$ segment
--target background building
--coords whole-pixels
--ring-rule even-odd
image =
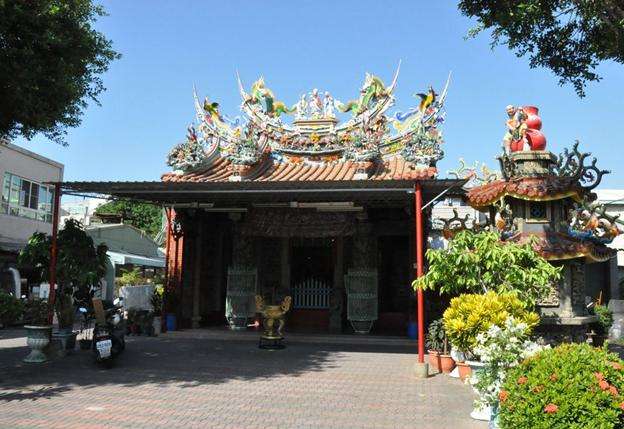
[[[91,225],[91,221],[96,209],[107,201],[103,199],[85,198],[81,198],[63,202],[61,205],[60,218],[59,226],[62,227],[67,219],[73,219],[79,221],[85,226]]]
[[[624,235],[618,235],[608,247],[618,250],[616,258],[610,260],[610,274],[612,289],[612,296],[622,298],[622,292],[620,284],[624,279]],[[619,214],[621,222],[624,222],[624,189],[604,189],[595,191],[598,197],[597,202],[604,205],[607,214],[614,216]],[[622,230],[622,223],[620,227]]]
[[[52,216],[54,196],[54,189],[45,183],[62,181],[64,168],[62,164],[10,143],[0,145],[0,177],[2,192],[0,207],[0,264],[13,262],[32,234],[37,231],[50,234],[52,230]]]

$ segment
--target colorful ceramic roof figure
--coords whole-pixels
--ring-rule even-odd
[[[444,156],[441,147],[443,141],[439,126],[445,119],[444,106],[449,80],[439,96],[430,86],[428,94],[417,94],[420,105],[403,112],[397,112],[391,116],[385,113],[394,105],[393,92],[397,84],[398,68],[391,83],[387,88],[380,78],[367,73],[358,98],[347,102],[337,100],[328,92],[315,89],[301,97],[292,107],[277,99],[261,76],[247,92],[238,78],[242,115],[232,118],[219,111],[219,104],[206,99],[202,104],[195,92],[196,123],[190,126],[186,141],[174,147],[168,155],[167,162],[175,171],[162,175],[162,181],[276,181],[426,179],[436,178],[436,162]],[[338,112],[349,113],[350,117],[341,123],[337,116]],[[290,122],[285,119],[293,114],[295,119]]]
[[[603,261],[612,256],[613,251],[605,246],[620,233],[616,223],[617,218],[607,215],[602,207],[593,203],[596,197],[592,190],[598,186],[603,175],[610,172],[598,169],[595,158],[588,164],[590,153],[583,153],[578,150],[578,141],[571,151],[566,150],[558,157],[545,150],[545,139],[541,131],[541,120],[537,115],[538,109],[534,107],[517,108],[513,106],[507,106],[508,119],[507,124],[508,131],[504,139],[504,152],[499,158],[502,178],[489,173],[488,179],[468,190],[467,197],[471,206],[495,216],[492,223],[500,233],[503,240],[525,242],[532,240],[534,248],[548,260],[562,260],[583,257],[590,261]],[[475,169],[467,169],[463,163],[461,169],[474,174]]]

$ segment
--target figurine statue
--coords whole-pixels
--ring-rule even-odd
[[[512,105],[508,105],[506,108],[508,118],[506,122],[507,131],[504,136],[503,141],[503,147],[506,155],[510,154],[512,150],[511,146],[512,142],[517,142],[523,138],[527,128],[526,122],[526,115],[522,108],[516,107]]]
[[[300,98],[300,99],[296,105],[296,119],[305,119],[307,116],[308,104],[306,94],[302,94]]]
[[[310,94],[310,99],[308,105],[310,117],[314,119],[318,119],[322,115],[323,105],[322,101],[318,93],[318,89],[314,88]]]
[[[335,118],[334,109],[334,100],[330,93],[326,91],[324,95],[323,105],[323,116],[326,118]]]

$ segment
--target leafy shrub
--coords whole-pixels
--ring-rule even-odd
[[[532,329],[539,321],[539,317],[536,313],[526,310],[525,305],[515,293],[498,294],[494,292],[489,292],[485,294],[464,294],[452,299],[449,307],[444,313],[443,317],[446,334],[452,346],[463,352],[472,353],[477,341],[477,335],[487,332],[492,325],[502,327],[509,316],[513,317],[518,322],[527,324],[528,328]]]
[[[430,289],[453,295],[461,293],[484,293],[491,291],[501,293],[516,292],[521,300],[530,308],[538,301],[548,295],[552,286],[560,277],[561,268],[553,266],[535,251],[530,243],[521,244],[501,241],[499,235],[493,232],[484,232],[476,233],[466,230],[456,234],[450,242],[447,249],[429,249],[426,254],[429,265],[428,273],[413,282],[413,288]]]
[[[601,305],[599,304],[594,306],[594,315],[598,316],[598,320],[595,325],[596,333],[602,335],[606,335],[613,323],[613,313],[609,310],[607,306]]]
[[[19,299],[8,293],[0,289],[0,323],[6,326],[16,322],[22,316],[24,309],[23,303]]]
[[[143,285],[147,283],[146,279],[143,275],[139,267],[135,267],[129,270],[127,269],[122,269],[122,275],[116,280],[120,286],[132,285],[130,286]]]
[[[430,323],[426,339],[426,346],[428,350],[442,352],[447,355],[448,351],[448,342],[443,323],[443,319],[437,319]]]
[[[500,404],[500,428],[529,429],[612,428],[621,427],[624,422],[624,363],[615,355],[603,349],[594,348],[586,344],[564,344],[553,349],[546,349],[527,359],[518,366],[509,370],[499,396]]]
[[[25,304],[24,319],[25,323],[36,326],[48,326],[49,305],[46,300],[30,300]]]

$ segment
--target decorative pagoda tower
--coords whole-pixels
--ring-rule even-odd
[[[553,264],[562,267],[562,277],[558,285],[553,285],[551,294],[539,303],[543,334],[551,341],[585,341],[588,325],[596,319],[587,310],[585,273],[587,264],[606,261],[615,255],[613,251],[605,245],[620,233],[615,223],[616,219],[605,214],[603,208],[593,203],[597,196],[591,191],[598,186],[603,175],[610,172],[596,168],[596,158],[586,165],[590,153],[578,152],[578,143],[558,157],[546,150],[546,139],[541,131],[542,123],[536,107],[520,107],[508,106],[507,132],[504,138],[504,152],[499,158],[502,177],[492,178],[483,185],[468,190],[468,200],[471,206],[481,211],[488,212],[492,228],[499,232],[502,240],[520,243],[532,242],[534,249]]]

